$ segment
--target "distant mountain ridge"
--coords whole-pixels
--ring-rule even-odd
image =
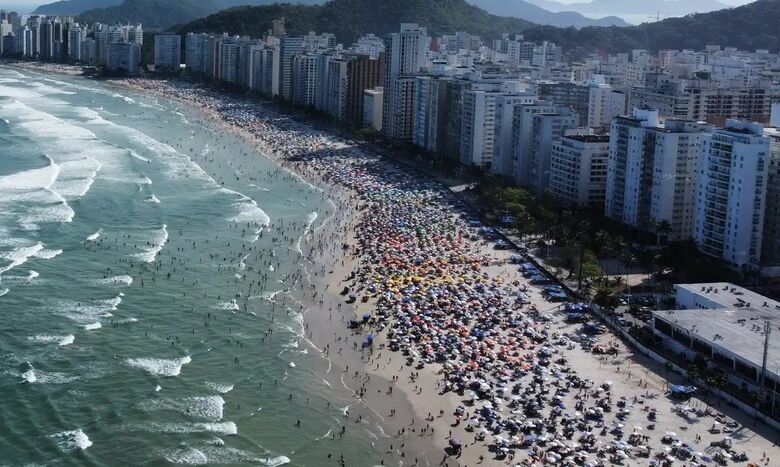
[[[648,15],[648,20],[651,15],[670,16],[683,16],[694,13],[705,13],[730,8],[730,6],[717,0],[647,0],[637,1],[615,0],[593,0],[589,2],[564,4],[553,0],[527,0],[531,3],[544,9],[554,12],[571,11],[583,14],[640,15]],[[505,4],[511,4],[515,0],[505,0]]]
[[[415,22],[427,27],[430,34],[437,35],[465,31],[480,35],[487,41],[504,33],[521,33],[529,40],[548,40],[563,46],[575,55],[598,48],[611,52],[621,52],[633,49],[647,49],[651,51],[688,48],[701,49],[710,44],[738,47],[743,50],[768,49],[774,51],[780,50],[780,0],[760,0],[747,5],[709,13],[698,14],[630,27],[586,27],[579,29],[536,25],[523,20],[492,15],[462,0],[386,0],[378,4],[363,0],[334,0],[322,6],[277,5],[233,8],[195,21],[176,29],[182,32],[226,32],[233,34],[259,36],[271,27],[272,19],[284,16],[290,33],[305,33],[309,31],[334,32],[338,40],[347,44],[366,33],[384,34],[397,31],[401,22]]]
[[[185,15],[172,24],[162,20],[174,16],[162,11],[162,18],[152,12],[146,12],[136,6],[137,2],[122,0],[61,0],[52,4],[40,6],[35,14],[58,15],[83,15],[88,18],[102,18],[104,22],[111,23],[111,16],[127,21],[129,17],[134,22],[140,22],[151,28],[163,28],[197,19],[197,14],[208,15],[227,8],[246,5],[256,6],[277,3],[322,4],[326,0],[299,0],[295,2],[289,2],[282,0],[203,0],[196,2],[177,0],[167,0],[164,7],[172,12]],[[544,25],[584,27],[589,26],[628,26],[626,22],[619,18],[612,16],[593,20],[573,11],[562,11],[552,12],[524,0],[469,0],[469,2],[495,15],[514,17]]]
[[[97,21],[110,24],[118,22],[140,22],[146,27],[152,29],[163,29],[178,24],[186,23],[221,10],[243,5],[264,5],[274,3],[280,0],[157,0],[153,1],[141,0],[62,0],[38,7],[33,14],[54,15],[65,15],[82,16],[84,21]],[[325,0],[284,0],[289,3],[304,4],[312,4],[321,3]]]
[[[32,14],[55,16],[61,16],[78,15],[91,9],[110,7],[120,4],[123,0],[62,0],[37,7]]]
[[[535,23],[543,25],[584,27],[589,26],[629,26],[624,20],[614,16],[609,16],[598,19],[588,18],[577,12],[562,10],[551,11],[540,5],[536,5],[532,1],[518,0],[467,0],[472,4],[481,8],[494,15],[520,18]]]
[[[586,51],[598,48],[614,52],[635,49],[647,49],[654,52],[663,49],[689,49],[700,50],[709,45],[729,46],[744,50],[768,49],[774,52],[780,51],[780,0],[759,0],[752,3],[737,7],[706,13],[694,14],[678,18],[669,18],[661,21],[624,28],[611,27],[607,28],[589,27],[577,30],[539,26],[524,31],[525,38],[533,40],[551,40],[569,49]]]
[[[523,19],[495,16],[463,0],[385,0],[378,2],[371,0],[332,0],[324,4],[309,6],[276,4],[264,6],[232,8],[194,21],[176,29],[183,34],[189,32],[227,32],[232,35],[247,35],[258,37],[271,28],[273,19],[284,17],[287,31],[292,34],[304,34],[310,31],[334,33],[339,41],[347,45],[366,33],[373,33],[381,37],[391,32],[397,32],[401,23],[418,23],[426,27],[430,35],[440,35],[463,31],[479,35],[485,40],[496,38],[502,33],[519,33],[535,25]]]

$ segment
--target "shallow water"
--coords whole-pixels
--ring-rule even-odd
[[[345,439],[333,441],[324,435],[337,432],[346,423],[341,409],[354,402],[349,393],[322,382],[328,364],[303,339],[297,287],[290,278],[301,268],[301,237],[333,214],[334,205],[314,188],[280,171],[275,163],[256,154],[238,138],[212,128],[198,116],[176,104],[87,80],[0,67],[0,438],[0,464],[49,463],[108,465],[176,463],[187,464],[326,465],[343,453],[349,464],[372,465],[381,453],[371,426],[348,430]]]

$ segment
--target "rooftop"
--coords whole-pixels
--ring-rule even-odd
[[[562,138],[578,141],[586,143],[609,143],[610,139],[609,135],[582,135],[575,134],[571,135],[567,135]]]
[[[700,309],[657,311],[652,312],[657,317],[671,323],[680,328],[689,330],[691,335],[715,347],[719,347],[737,355],[760,369],[762,365],[765,336],[763,330],[765,321],[769,321],[772,328],[767,364],[767,371],[780,376],[780,311],[773,308],[765,308],[761,313],[752,308],[724,308],[722,309]]]
[[[776,375],[780,375],[780,303],[744,288],[730,283],[721,282],[717,283],[675,284],[675,288],[695,294],[713,303],[713,308],[654,311],[654,315],[680,328],[689,330],[691,335],[715,347],[720,347],[737,355],[759,368],[762,366],[765,322],[770,322],[771,332],[767,369]]]
[[[709,283],[676,284],[675,287],[698,295],[716,303],[722,308],[751,309],[758,311],[761,310],[772,309],[777,316],[780,317],[780,302],[775,301],[745,288],[730,283],[722,282]]]

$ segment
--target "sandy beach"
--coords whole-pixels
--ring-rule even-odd
[[[606,329],[585,336],[582,323],[568,321],[566,306],[549,300],[554,284],[534,284],[516,251],[496,249],[493,236],[455,196],[435,181],[303,124],[257,102],[223,95],[182,82],[129,79],[113,83],[184,103],[224,129],[242,136],[261,153],[323,191],[323,199],[331,199],[336,212],[307,231],[300,245],[305,258],[299,283],[306,292],[297,305],[304,311],[307,340],[329,363],[324,379],[329,385],[340,384],[355,394],[355,409],[344,408],[344,430],[365,424],[358,406],[376,416],[391,446],[382,462],[387,465],[717,465],[774,465],[780,458],[780,433],[706,394],[679,401],[669,396],[668,387],[685,381],[630,349]]]
[[[667,386],[684,382],[632,352],[609,332],[581,340],[580,324],[566,323],[563,307],[544,298],[544,286],[535,286],[512,262],[515,252],[496,249],[454,196],[435,183],[396,164],[347,146],[330,135],[307,128],[254,103],[235,111],[216,110],[210,113],[215,122],[223,121],[257,145],[258,150],[325,191],[339,204],[339,215],[308,235],[310,270],[306,269],[312,294],[305,318],[309,340],[340,370],[339,381],[355,393],[357,401],[381,419],[387,435],[395,440],[385,463],[421,465],[541,464],[588,465],[622,464],[677,465],[708,465],[731,456],[768,466],[778,456],[777,433],[730,407],[696,398],[684,401],[670,399]],[[134,89],[161,93],[164,97],[188,96],[194,89],[141,80],[126,82]],[[418,291],[437,287],[435,299],[452,298],[450,305],[432,304]],[[390,238],[400,217],[408,234],[401,240]],[[593,347],[616,349],[609,357],[593,354]],[[436,351],[431,343],[445,336],[454,337]],[[432,241],[422,237],[426,228],[441,234]],[[452,322],[446,312],[457,313],[463,321]],[[375,267],[390,260],[391,269]],[[248,115],[262,115],[262,124]],[[418,238],[408,237],[410,228]]]

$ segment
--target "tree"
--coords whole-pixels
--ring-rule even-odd
[[[655,224],[656,236],[656,247],[660,249],[661,241],[662,237],[668,238],[668,235],[672,233],[673,229],[671,223],[666,220],[661,221]]]

